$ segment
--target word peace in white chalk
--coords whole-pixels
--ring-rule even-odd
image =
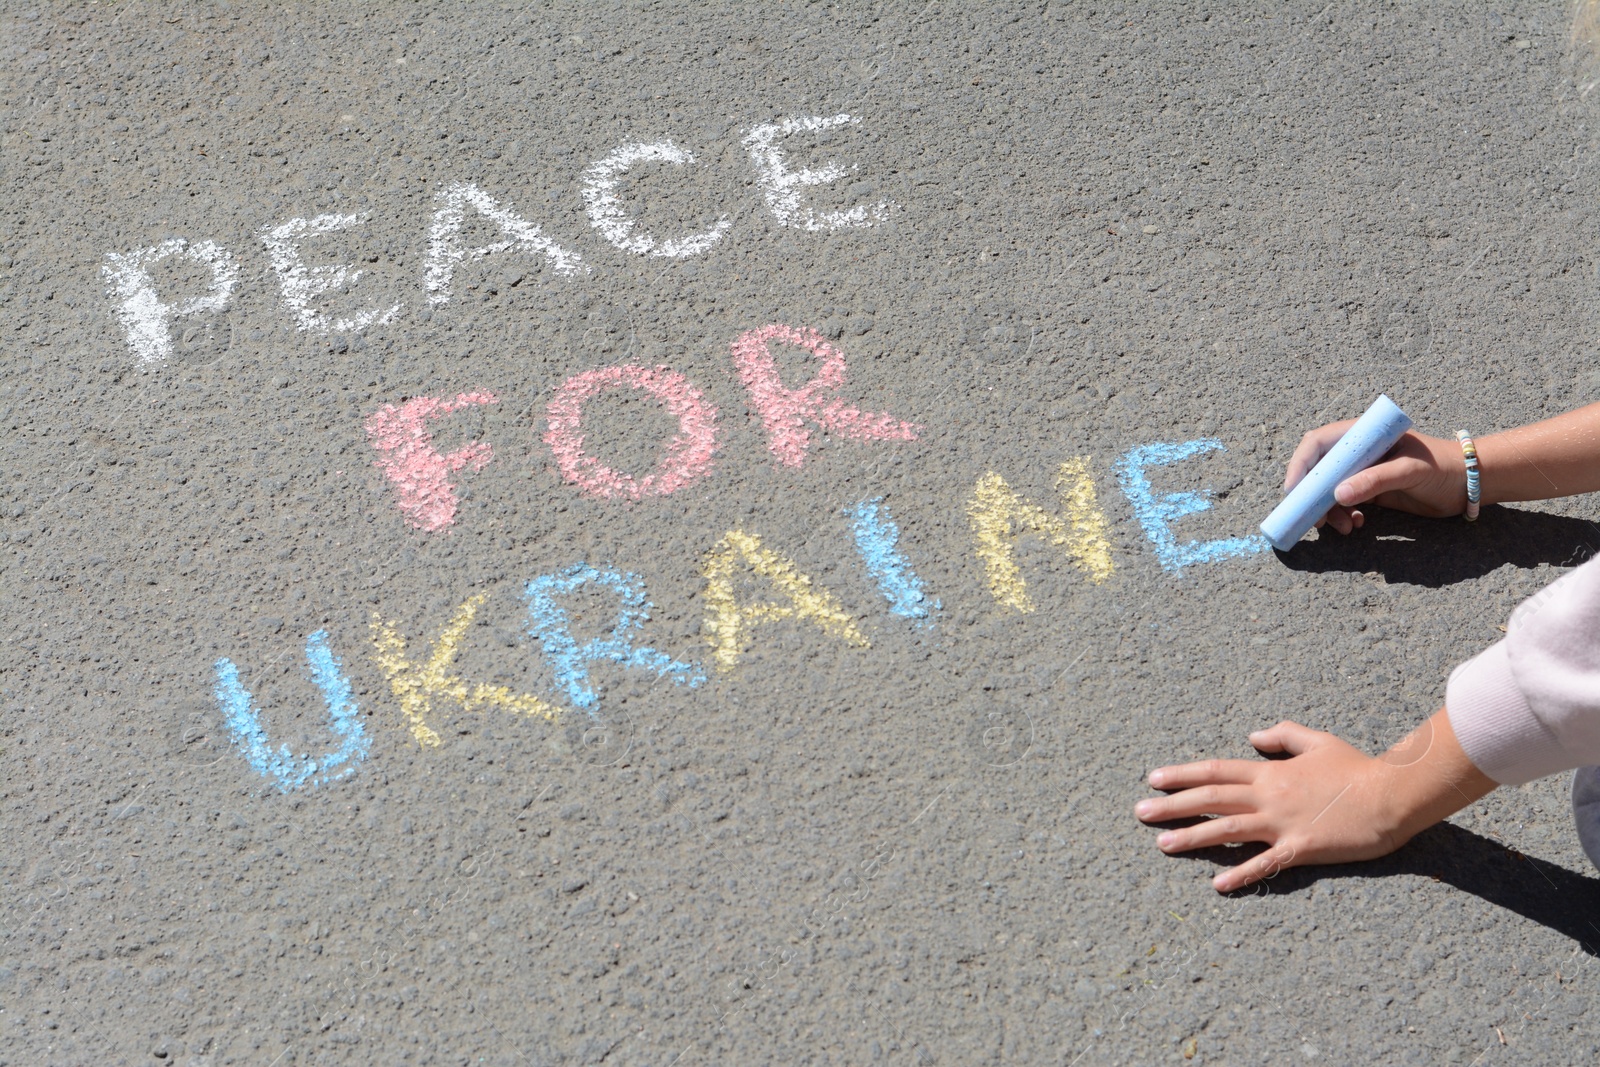
[[[172,352],[170,330],[173,319],[220,312],[228,308],[239,272],[230,252],[211,241],[190,243],[180,237],[146,248],[107,254],[103,272],[134,357],[141,368],[161,364]],[[453,182],[436,194],[422,279],[427,302],[435,308],[449,303],[457,265],[498,254],[534,257],[556,275],[573,276],[592,272],[582,255],[519,214],[514,207],[470,182]],[[370,213],[290,219],[259,234],[281,289],[283,306],[301,331],[358,332],[393,322],[404,306],[403,302],[330,314],[316,305],[318,299],[354,285],[364,272],[351,263],[308,265],[304,245],[370,223]],[[833,161],[816,169],[791,169],[785,145],[791,137],[855,125],[861,120],[846,113],[829,116],[802,116],[749,128],[741,138],[768,208],[778,225],[812,232],[868,227],[888,218],[892,203],[859,204],[838,210],[820,210],[806,199],[806,189],[835,183],[853,170]],[[682,235],[645,232],[617,193],[626,173],[642,165],[694,166],[697,158],[691,151],[665,139],[653,143],[622,143],[583,171],[581,193],[589,223],[608,244],[637,256],[681,258],[703,254],[718,245],[733,222],[724,214],[707,230]],[[159,294],[150,268],[171,256],[182,256],[211,268],[211,279],[202,293]],[[499,229],[504,239],[479,247],[467,249],[461,237],[470,209]]]

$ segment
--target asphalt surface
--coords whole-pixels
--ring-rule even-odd
[[[1152,765],[1245,751],[1248,730],[1290,716],[1379,750],[1440,705],[1449,667],[1491,642],[1515,603],[1600,548],[1593,500],[1492,510],[1476,528],[1380,515],[1360,537],[1165,565],[1158,549],[1253,534],[1301,432],[1389,394],[1427,431],[1485,433],[1597,400],[1596,108],[1564,4],[1287,5],[951,4],[876,7],[157,5],[4,6],[0,152],[0,767],[0,1062],[14,1064],[1577,1063],[1596,1054],[1600,884],[1571,834],[1563,779],[1497,793],[1381,863],[1283,873],[1262,893],[1219,898],[1207,877],[1238,852],[1164,858],[1130,812]],[[1015,547],[1016,584],[994,583],[970,502],[989,474],[1053,522]],[[432,431],[434,453],[377,450],[367,427],[386,405]],[[1135,450],[1200,441],[1186,460],[1142,465],[1152,497],[1121,476]],[[795,399],[822,364],[786,336],[844,355],[844,384]],[[735,342],[768,325],[779,382],[739,362]],[[859,506],[876,501],[876,572],[858,548]],[[649,618],[603,649],[624,597]],[[1168,494],[1204,491],[1211,508],[1184,516]],[[408,402],[462,398],[426,424]]]

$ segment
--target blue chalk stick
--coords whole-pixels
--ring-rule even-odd
[[[1411,419],[1385,395],[1380,395],[1373,404],[1289,493],[1260,526],[1261,531],[1278,551],[1287,551],[1336,504],[1335,490],[1343,480],[1377,462],[1413,425]]]

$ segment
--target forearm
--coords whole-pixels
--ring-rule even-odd
[[[1446,710],[1442,708],[1377,760],[1371,785],[1388,799],[1385,807],[1393,821],[1389,829],[1395,836],[1395,846],[1490,793],[1499,784],[1479,770],[1462,750]]]
[[[1483,503],[1537,500],[1600,491],[1600,402],[1547,420],[1476,440],[1480,464]]]

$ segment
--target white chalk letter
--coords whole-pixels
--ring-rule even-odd
[[[514,250],[547,257],[555,274],[569,275],[588,270],[578,253],[567,251],[542,234],[539,227],[528,222],[500,204],[474,184],[457,181],[435,196],[439,205],[434,214],[429,237],[429,251],[425,267],[425,282],[430,304],[443,305],[451,299],[451,284],[457,264],[468,258],[475,260],[497,253]],[[463,248],[460,238],[468,205],[499,226],[508,238],[493,244],[469,250]]]
[[[321,294],[342,286],[355,284],[365,272],[345,264],[306,266],[298,244],[306,238],[338,232],[366,222],[369,214],[349,215],[326,214],[310,219],[294,219],[261,235],[281,284],[285,306],[293,313],[301,330],[356,332],[373,325],[385,325],[394,319],[402,305],[398,303],[384,310],[369,309],[341,319],[331,319],[312,308],[311,301]]]
[[[183,239],[169,239],[159,245],[124,253],[108,253],[102,271],[112,295],[121,301],[118,314],[127,332],[129,345],[142,368],[163,362],[173,351],[168,327],[173,318],[207,312],[221,312],[227,305],[238,277],[237,266],[227,250],[207,240],[191,246]],[[171,256],[180,256],[209,267],[213,276],[209,291],[174,304],[163,302],[156,293],[150,271],[154,265]]]
[[[805,116],[753,127],[742,141],[754,164],[770,210],[780,225],[815,231],[852,227],[867,227],[888,218],[889,202],[851,207],[847,210],[818,212],[810,205],[802,205],[801,188],[829,184],[848,175],[849,171],[833,162],[818,170],[789,171],[781,141],[794,133],[826,130],[857,123],[859,119],[846,114],[830,116]]]
[[[703,253],[716,243],[731,224],[729,216],[723,215],[710,230],[679,238],[660,241],[646,233],[634,233],[637,221],[626,212],[615,191],[624,173],[640,162],[661,162],[683,165],[694,163],[694,155],[668,141],[652,144],[624,144],[585,170],[582,194],[591,223],[610,244],[633,254],[677,258]]]

